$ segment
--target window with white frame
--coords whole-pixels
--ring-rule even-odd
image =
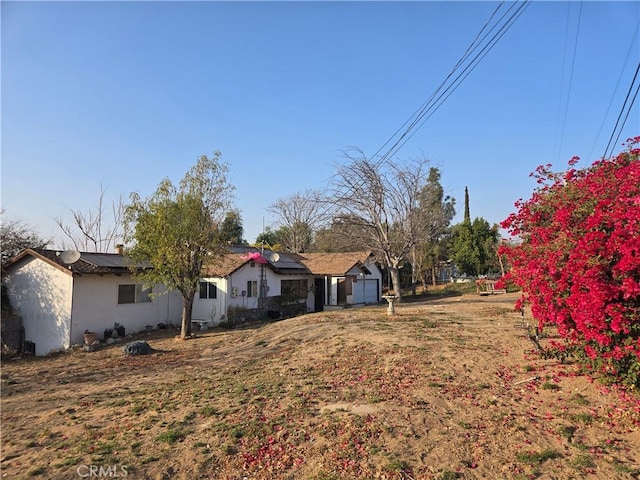
[[[118,286],[118,304],[129,304],[151,302],[151,298],[152,288],[141,284],[122,284]]]
[[[199,299],[217,299],[217,286],[215,282],[207,281],[200,281],[199,288]]]

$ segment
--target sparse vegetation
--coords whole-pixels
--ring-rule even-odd
[[[505,478],[574,478],[595,469],[606,478],[624,479],[638,471],[627,452],[639,450],[640,411],[613,391],[602,392],[575,369],[534,356],[521,331],[503,326],[503,310],[516,295],[480,299],[474,295],[400,304],[393,318],[388,318],[384,306],[320,313],[240,330],[212,329],[187,342],[175,342],[172,332],[155,331],[144,337],[162,352],[151,356],[125,357],[117,347],[3,364],[4,383],[2,390],[2,469],[9,477],[72,478],[80,465],[123,465],[145,478],[180,478],[180,472],[189,472],[189,478],[234,478],[239,471],[251,479],[304,478],[315,480],[389,478],[493,478],[499,470]],[[536,375],[545,382],[517,382]],[[543,388],[543,384],[560,385],[560,390]],[[466,449],[472,444],[477,456]]]
[[[545,449],[539,452],[520,452],[516,454],[516,458],[521,462],[529,464],[537,464],[542,463],[548,460],[558,458],[562,456],[558,451],[551,449]]]

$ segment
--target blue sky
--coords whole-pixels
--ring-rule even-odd
[[[272,219],[266,208],[277,199],[311,188],[325,188],[343,159],[342,151],[352,145],[372,156],[429,96],[445,78],[497,6],[495,2],[2,2],[2,206],[6,217],[23,220],[60,245],[63,238],[52,218],[95,207],[101,183],[109,199],[135,191],[148,197],[165,176],[177,182],[200,155],[219,150],[230,167],[230,182],[236,186],[236,205],[242,213],[246,239],[252,241]],[[442,182],[447,194],[457,198],[460,222],[465,185],[470,189],[471,214],[497,224],[513,211],[516,199],[529,198],[536,184],[528,176],[539,164],[550,162],[562,168],[574,154],[582,157],[581,167],[603,155],[640,58],[640,2],[533,2],[502,39],[452,95],[396,155],[400,159],[425,157],[442,170]],[[618,141],[640,134],[640,115],[637,102]]]

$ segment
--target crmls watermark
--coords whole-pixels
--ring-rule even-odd
[[[92,465],[79,465],[76,470],[79,477],[84,478],[122,478],[127,477],[128,474],[127,465],[110,465],[106,466]]]

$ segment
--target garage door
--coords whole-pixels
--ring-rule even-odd
[[[365,285],[365,303],[376,303],[380,301],[379,294],[379,279],[369,279],[364,281]]]

